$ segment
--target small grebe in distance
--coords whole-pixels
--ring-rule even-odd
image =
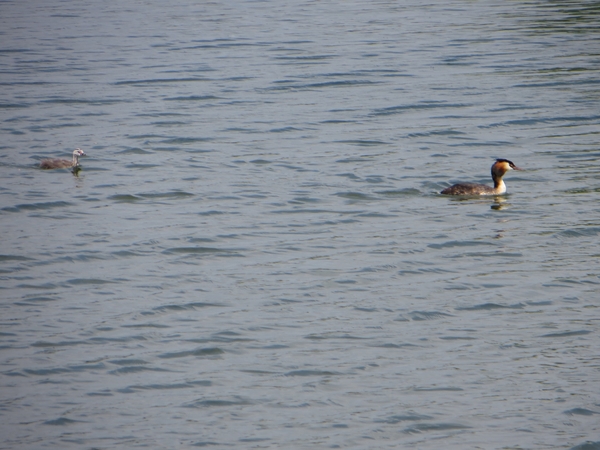
[[[45,159],[41,161],[40,166],[43,169],[72,168],[79,168],[79,156],[87,156],[79,147],[73,151],[73,156],[72,160],[56,158]]]
[[[506,193],[506,186],[503,180],[503,176],[510,170],[523,170],[507,159],[497,159],[491,167],[491,173],[494,184],[493,188],[486,185],[473,183],[462,183],[456,184],[441,191],[441,194],[448,195],[498,195]]]

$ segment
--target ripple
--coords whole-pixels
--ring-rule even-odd
[[[472,427],[457,423],[424,423],[422,424],[416,424],[412,426],[405,428],[402,432],[409,434],[415,434],[425,432],[436,432],[458,430],[470,429]]]
[[[553,333],[542,335],[539,337],[552,337],[550,338],[558,337],[562,337],[581,336],[586,335],[592,333],[592,331],[586,330],[579,330],[575,331],[569,331]]]
[[[35,261],[35,259],[30,257],[27,257],[19,255],[0,255],[0,262],[7,261]]]
[[[384,196],[393,198],[395,197],[418,196],[422,195],[421,190],[414,188],[406,188],[404,189],[377,191],[376,194]]]
[[[571,416],[576,415],[588,416],[592,416],[598,414],[600,414],[600,412],[598,412],[590,410],[583,408],[574,408],[563,412],[566,414]]]
[[[114,375],[127,375],[136,373],[147,372],[171,372],[170,370],[161,368],[142,366],[125,366],[108,372],[109,374]]]
[[[65,201],[55,201],[53,202],[47,202],[24,204],[19,204],[12,207],[6,207],[2,208],[3,211],[16,212],[34,210],[50,210],[56,208],[61,208],[69,206],[73,206],[73,203]]]
[[[192,356],[199,357],[220,355],[226,352],[216,346],[211,348],[201,348],[193,350],[188,351],[170,352],[158,355],[159,358],[167,359],[180,358]]]
[[[168,390],[187,389],[199,387],[206,387],[214,385],[211,381],[207,380],[202,380],[200,381],[195,381],[179,383],[159,384],[135,385],[129,386],[127,389],[131,391],[134,390],[146,391],[147,390]]]
[[[304,377],[308,377],[317,376],[315,377],[330,376],[341,375],[340,373],[332,371],[322,370],[311,370],[305,369],[307,370],[296,370],[285,373],[285,376],[295,377],[296,376]]]
[[[196,247],[175,247],[163,250],[163,254],[225,254],[231,256],[241,256],[240,254],[234,251],[228,249],[224,249],[211,247],[203,247],[200,246]]]
[[[149,79],[129,80],[125,80],[116,82],[113,84],[117,86],[124,85],[139,85],[152,84],[175,83],[180,83],[199,82],[210,81],[205,78],[185,77],[181,78],[159,78]]]
[[[413,311],[407,315],[414,321],[418,321],[433,320],[444,318],[451,317],[453,316],[450,314],[438,311]]]
[[[351,192],[341,192],[334,194],[340,197],[345,198],[349,200],[362,201],[370,201],[375,200],[375,197],[359,192],[355,192],[349,191]]]
[[[221,97],[210,95],[191,95],[189,96],[182,96],[165,98],[164,100],[167,101],[202,101],[215,100],[219,100],[222,98]]]
[[[425,101],[412,104],[395,106],[377,109],[372,112],[371,115],[376,116],[386,116],[390,115],[403,114],[411,111],[429,109],[438,109],[449,108],[453,109],[462,108],[466,108],[472,106],[471,104],[455,103],[429,101]]]
[[[472,311],[501,309],[523,309],[523,304],[507,305],[503,305],[495,303],[486,303],[470,306],[456,307],[455,309],[459,311]]]
[[[431,416],[413,413],[408,413],[406,414],[398,415],[394,415],[387,417],[384,419],[375,420],[376,423],[381,423],[396,424],[401,422],[410,421],[415,421],[430,420],[434,418]]]
[[[44,421],[42,424],[46,425],[57,426],[63,426],[72,425],[80,423],[86,423],[86,421],[76,420],[63,417],[60,418],[51,420]]]
[[[88,278],[81,278],[79,279],[75,279],[67,280],[67,284],[68,283],[72,285],[97,285],[112,284],[116,283],[116,281]]]
[[[123,203],[135,203],[144,199],[143,198],[134,195],[124,194],[117,194],[108,197],[109,200],[112,200],[116,202]]]
[[[190,302],[192,303],[176,304],[172,304],[159,306],[154,308],[151,312],[146,312],[142,314],[154,314],[157,312],[180,311],[195,310],[199,308],[214,307],[219,307],[224,306],[219,304],[206,302]]]
[[[199,408],[222,407],[245,406],[254,404],[250,400],[239,397],[234,397],[236,398],[230,400],[220,399],[201,399],[186,403],[181,406],[188,408]]]

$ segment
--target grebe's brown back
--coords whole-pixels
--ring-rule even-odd
[[[72,160],[56,158],[45,159],[41,161],[40,166],[43,169],[72,168],[77,168],[79,165],[79,156],[87,156],[79,147],[73,151],[73,156]]]
[[[494,184],[493,188],[487,185],[472,183],[462,183],[456,184],[441,191],[441,194],[448,195],[498,195],[506,192],[506,186],[503,180],[503,176],[510,170],[523,170],[507,159],[497,159],[491,167],[491,173]]]

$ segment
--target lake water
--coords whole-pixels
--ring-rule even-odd
[[[410,449],[600,449],[600,144],[600,9],[595,1],[298,2],[290,1],[14,1],[0,2],[0,118],[3,137],[0,150],[1,400],[0,449],[145,448]],[[457,180],[488,183],[493,158],[509,158],[525,171],[507,173],[508,196],[473,199],[445,197],[437,193]],[[77,177],[68,170],[44,171],[37,167],[44,157],[68,157],[77,146],[88,154]]]

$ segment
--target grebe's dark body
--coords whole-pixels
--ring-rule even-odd
[[[45,159],[41,161],[40,166],[43,169],[73,168],[79,168],[79,157],[87,155],[80,149],[78,148],[73,151],[73,156],[72,160],[56,158]]]
[[[506,186],[503,180],[503,176],[510,170],[523,170],[510,161],[505,159],[497,159],[491,167],[491,173],[494,184],[493,188],[487,185],[472,183],[462,183],[456,184],[441,191],[441,194],[448,195],[499,195],[506,192]]]

